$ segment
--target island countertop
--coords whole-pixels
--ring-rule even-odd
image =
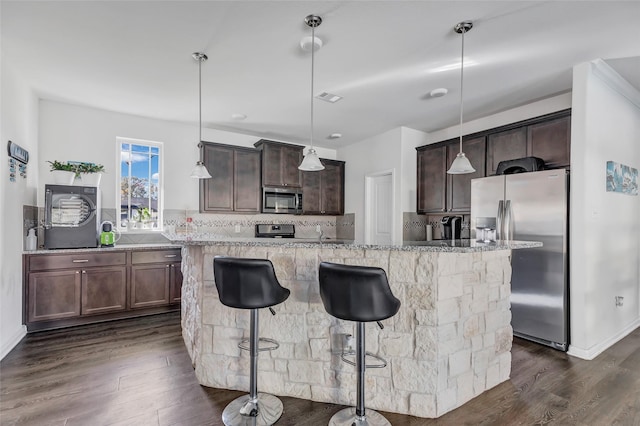
[[[228,245],[248,247],[269,247],[316,248],[335,248],[381,250],[406,251],[466,253],[533,248],[542,246],[541,242],[527,241],[504,240],[486,243],[470,239],[450,240],[416,241],[406,241],[400,244],[367,244],[361,241],[355,240],[325,239],[321,240],[305,238],[301,239],[295,238],[234,238],[211,233],[196,233],[192,234],[180,233],[162,233],[172,244],[209,246],[214,245]]]

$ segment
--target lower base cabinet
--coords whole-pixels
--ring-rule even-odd
[[[141,249],[121,251],[86,251],[70,254],[28,254],[23,256],[24,280],[24,298],[23,319],[29,331],[48,329],[162,312],[179,308],[182,279],[180,249]]]

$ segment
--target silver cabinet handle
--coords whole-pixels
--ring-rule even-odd
[[[505,225],[505,235],[507,240],[511,240],[512,239],[511,230],[511,213],[510,200],[506,200],[504,209]]]
[[[170,266],[171,265],[166,265],[166,268],[169,268]]]
[[[76,260],[72,260],[72,263],[87,263],[90,261],[87,259],[80,259]]]
[[[503,200],[500,200],[498,204],[498,209],[497,213],[496,222],[497,233],[496,237],[499,241],[504,239],[503,218],[504,220],[504,204]]]
[[[176,254],[172,254],[170,255],[166,255],[163,257],[168,258],[174,258],[178,256]]]
[[[45,229],[51,229],[52,225],[51,217],[52,201],[52,194],[50,189],[47,189],[45,195],[45,212],[44,225]]]

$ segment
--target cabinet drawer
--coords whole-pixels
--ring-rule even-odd
[[[126,252],[111,252],[109,253],[96,253],[56,254],[34,255],[29,257],[29,271],[62,269],[77,268],[83,268],[101,266],[126,265]]]
[[[132,264],[156,263],[171,262],[181,262],[181,249],[170,249],[168,250],[140,251],[136,251],[132,253]]]

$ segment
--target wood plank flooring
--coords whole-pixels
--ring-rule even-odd
[[[203,387],[198,384],[181,337],[179,312],[32,334],[26,337],[0,364],[0,425],[79,425],[84,426],[115,425],[221,425],[220,416],[226,404],[243,393]],[[519,339],[514,341],[512,378],[439,419],[425,419],[383,412],[394,426],[440,425],[538,425],[545,424],[591,426],[620,425],[640,426],[640,328],[592,361],[584,361],[545,347]],[[340,406],[283,397],[285,412],[277,425],[325,425]]]

